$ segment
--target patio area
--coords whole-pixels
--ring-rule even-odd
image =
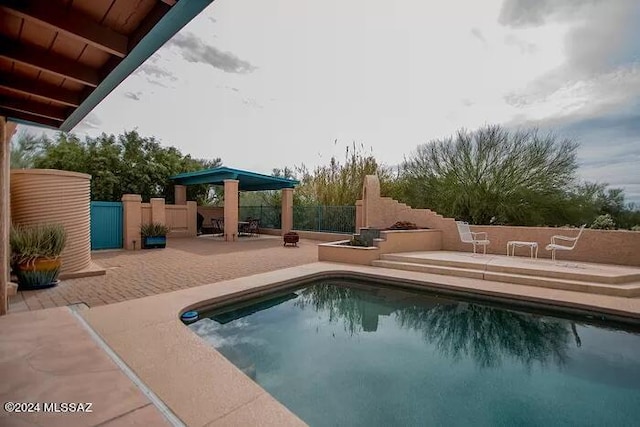
[[[90,307],[119,302],[168,292],[309,263],[317,261],[317,241],[302,239],[297,247],[283,247],[282,240],[279,236],[262,235],[258,237],[247,237],[234,242],[228,242],[208,236],[168,239],[167,248],[162,250],[114,251],[97,251],[92,253],[93,262],[106,269],[107,273],[103,276],[64,280],[56,287],[44,290],[19,292],[9,300],[9,313],[77,304],[85,304]]]
[[[601,313],[614,320],[640,321],[640,299],[567,290],[529,283],[515,284],[486,275],[527,270],[537,280],[564,280],[576,274],[608,284],[635,281],[640,277],[640,268],[576,263],[555,263],[523,257],[485,256],[453,251],[426,251],[387,255],[372,266],[318,262],[318,241],[301,239],[298,247],[283,247],[281,236],[246,237],[232,243],[208,235],[195,238],[169,238],[167,248],[162,250],[114,251],[93,252],[93,261],[108,271],[105,276],[64,280],[57,287],[45,290],[21,292],[11,298],[9,315],[0,319],[0,326],[5,332],[0,340],[0,370],[7,373],[0,392],[6,401],[93,402],[93,413],[58,414],[44,413],[0,416],[2,425],[123,425],[160,424],[187,425],[304,425],[300,419],[182,324],[178,316],[184,310],[209,304],[217,299],[229,301],[251,294],[259,294],[303,278],[366,277],[415,288],[429,288],[442,293],[473,294],[489,299],[506,300],[521,306],[556,307],[582,313]]]

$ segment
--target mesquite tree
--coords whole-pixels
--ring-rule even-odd
[[[566,191],[575,180],[577,144],[567,139],[559,139],[551,134],[542,135],[536,130],[510,131],[499,126],[486,126],[474,132],[459,130],[454,137],[432,141],[422,145],[405,161],[401,178],[403,198],[413,206],[431,208],[444,215],[468,221],[475,224],[508,224],[541,225],[549,222],[549,217],[562,218],[561,211],[567,202]]]

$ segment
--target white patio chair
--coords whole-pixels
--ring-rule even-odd
[[[580,229],[578,235],[575,237],[569,237],[561,235],[554,235],[551,239],[551,243],[544,248],[552,252],[552,260],[556,261],[556,251],[560,250],[569,251],[573,250],[576,246],[577,242],[587,224],[583,224]],[[566,242],[565,244],[561,244],[557,241]]]
[[[461,241],[464,243],[471,243],[473,246],[473,253],[476,254],[476,246],[483,246],[483,254],[486,254],[486,246],[491,243],[487,238],[487,232],[471,232],[468,222],[456,221],[457,226]]]

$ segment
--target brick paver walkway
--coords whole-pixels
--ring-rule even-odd
[[[208,237],[169,239],[167,248],[154,250],[93,252],[92,258],[95,263],[107,269],[106,275],[102,276],[67,280],[63,281],[56,287],[44,290],[19,292],[16,296],[11,297],[9,309],[10,313],[80,303],[92,306],[107,304],[201,285],[309,263],[317,261],[317,241],[301,240],[298,247],[283,247],[281,239],[274,236],[265,236],[243,239],[239,242],[229,243],[214,240]]]

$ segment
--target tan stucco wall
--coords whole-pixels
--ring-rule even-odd
[[[393,231],[382,231],[380,234],[382,239],[376,242],[382,253],[410,252],[411,251],[433,251],[442,249],[442,230],[395,230]]]
[[[318,261],[336,262],[363,265],[371,265],[371,262],[380,258],[380,249],[377,247],[363,247],[341,246],[338,244],[341,242],[336,242],[332,243],[325,243],[318,245]]]
[[[18,224],[33,225],[41,223],[61,223],[67,231],[67,243],[62,255],[62,272],[74,272],[88,267],[91,260],[90,231],[90,175],[73,172],[43,169],[11,170],[11,211],[13,223]]]
[[[442,250],[472,252],[472,245],[461,243],[454,219],[443,217],[428,209],[413,209],[409,206],[387,197],[381,197],[378,178],[372,175],[366,177],[363,188],[362,213],[362,226],[373,228],[386,228],[398,221],[409,221],[419,226],[442,231]],[[594,230],[586,229],[573,251],[558,251],[558,259],[565,260],[617,264],[621,265],[640,266],[640,232],[622,231]],[[477,226],[471,226],[472,232],[486,231],[491,242],[487,249],[487,253],[498,254],[506,254],[506,241],[515,240],[539,242],[539,258],[550,258],[550,253],[543,248],[550,243],[552,235],[562,235],[573,237],[578,233],[576,229],[545,227],[478,226]]]
[[[213,218],[224,218],[224,207],[197,206],[197,213],[201,214],[204,218],[203,225],[211,226]]]
[[[334,242],[338,240],[349,239],[353,236],[351,234],[333,233],[319,232],[296,230],[291,230],[297,233],[302,239],[306,239],[322,241],[327,242]],[[262,234],[271,235],[283,235],[282,230],[280,229],[261,228],[260,231]]]
[[[128,250],[139,249],[141,246],[141,238],[140,229],[142,224],[155,223],[160,223],[166,225],[170,230],[167,237],[195,237],[197,234],[197,206],[196,202],[190,201],[183,205],[166,205],[163,198],[152,198],[149,203],[141,203],[141,195],[128,194],[122,196],[124,225],[123,230],[124,235],[123,238],[124,248]]]

